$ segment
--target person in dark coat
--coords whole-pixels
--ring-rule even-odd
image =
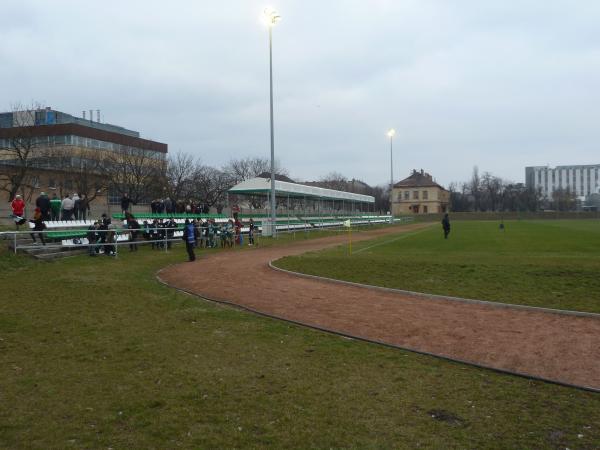
[[[45,192],[41,192],[40,196],[36,199],[36,205],[40,210],[42,215],[42,219],[45,221],[49,221],[50,219],[50,200]]]
[[[124,214],[129,211],[131,200],[128,195],[127,193],[124,193],[122,198],[121,199],[120,204],[121,202],[121,209],[123,214]]]
[[[129,231],[130,235],[130,251],[138,251],[138,246],[136,242],[137,237],[139,233],[140,228],[141,228],[139,223],[132,214],[127,214],[127,227]]]
[[[186,248],[190,262],[195,261],[196,257],[195,258],[194,248],[199,235],[197,228],[191,223],[189,219],[186,219],[185,222],[183,235],[183,239],[186,245]]]
[[[43,217],[40,208],[36,206],[33,218],[30,222],[34,223],[33,231],[38,231],[38,236],[42,244],[46,245],[43,232],[45,230],[46,226],[43,221]],[[32,232],[30,235],[32,239],[34,244],[37,244],[34,233]]]
[[[444,237],[446,240],[450,232],[450,222],[449,218],[448,213],[446,213],[443,218],[441,224],[442,222],[442,225],[444,233]]]

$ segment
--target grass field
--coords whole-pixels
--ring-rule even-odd
[[[600,313],[600,220],[564,221],[507,221],[505,230],[501,232],[497,222],[454,222],[449,240],[443,240],[441,226],[436,225],[426,230],[396,237],[387,237],[354,245],[352,257],[348,255],[347,246],[280,260],[276,265],[290,270],[357,282],[414,291],[535,306]]]
[[[595,448],[600,440],[600,395],[500,374],[380,346],[349,340],[220,306],[179,293],[156,282],[154,275],[159,268],[186,259],[181,245],[168,253],[143,249],[134,255],[124,251],[118,259],[77,257],[46,264],[0,252],[0,405],[0,448],[114,448],[418,448]]]

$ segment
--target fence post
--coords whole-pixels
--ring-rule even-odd
[[[164,241],[165,252],[168,252],[168,247],[167,249],[168,243],[168,231],[171,229],[169,228],[165,228],[165,243]]]
[[[14,253],[16,256],[17,252],[17,236],[16,232],[14,233],[13,234],[14,240],[13,245],[14,243],[13,250],[14,248]]]

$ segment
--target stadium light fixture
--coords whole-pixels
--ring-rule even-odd
[[[274,144],[274,130],[273,107],[273,82],[272,59],[272,28],[281,20],[281,16],[271,7],[263,9],[263,22],[268,26],[269,34],[269,71],[270,93],[270,128],[271,162],[271,181],[270,198],[271,220],[271,230],[272,236],[276,237],[276,201],[275,178],[275,167]]]
[[[390,200],[390,223],[393,223],[393,138],[396,132],[392,127],[387,133],[387,135],[390,139],[390,194],[389,192]]]

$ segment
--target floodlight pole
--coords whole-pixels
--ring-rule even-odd
[[[394,133],[392,129],[388,134],[390,138],[390,195],[390,223],[393,223],[393,139]]]
[[[274,130],[273,107],[273,85],[272,62],[272,30],[273,26],[272,25],[268,27],[269,29],[269,68],[270,90],[270,126],[271,164],[271,196],[270,200],[271,214],[271,228],[272,236],[276,237],[276,201],[275,178],[275,168],[274,145]]]

